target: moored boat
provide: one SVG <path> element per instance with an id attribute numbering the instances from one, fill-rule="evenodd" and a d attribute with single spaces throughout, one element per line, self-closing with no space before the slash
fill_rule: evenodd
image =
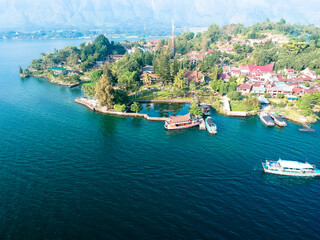
<path id="1" fill-rule="evenodd" d="M 210 107 L 208 105 L 204 104 L 202 104 L 201 107 L 203 114 L 203 115 L 208 116 L 210 116 Z"/>
<path id="2" fill-rule="evenodd" d="M 188 113 L 188 114 L 180 116 L 170 116 L 170 119 L 166 121 L 164 126 L 166 130 L 179 129 L 189 128 L 191 127 L 198 126 L 200 122 L 200 119 L 193 119 L 190 117 L 190 113 Z"/>
<path id="3" fill-rule="evenodd" d="M 315 132 L 315 130 L 311 128 L 311 126 L 305 123 L 303 124 L 304 128 L 299 129 L 299 131 L 304 132 Z"/>
<path id="4" fill-rule="evenodd" d="M 270 117 L 269 113 L 265 112 L 261 112 L 259 115 L 260 120 L 267 126 L 273 126 L 275 125 L 274 120 Z"/>
<path id="5" fill-rule="evenodd" d="M 269 173 L 273 174 L 290 176 L 309 177 L 311 177 L 320 176 L 320 170 L 315 167 L 317 166 L 311 164 L 297 161 L 285 160 L 279 159 L 278 161 L 272 160 L 267 160 L 264 162 L 262 162 L 263 169 L 265 173 Z"/>
<path id="6" fill-rule="evenodd" d="M 207 130 L 210 134 L 216 134 L 217 132 L 217 128 L 216 124 L 211 117 L 207 117 L 205 121 L 205 123 Z"/>
<path id="7" fill-rule="evenodd" d="M 273 112 L 268 113 L 270 114 L 270 116 L 274 121 L 276 125 L 280 127 L 284 127 L 288 125 L 287 124 L 286 121 L 282 118 L 277 114 L 278 113 Z"/>

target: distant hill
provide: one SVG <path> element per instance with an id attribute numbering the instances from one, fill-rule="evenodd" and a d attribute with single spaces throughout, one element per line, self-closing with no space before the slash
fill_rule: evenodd
<path id="1" fill-rule="evenodd" d="M 291 23 L 312 23 L 318 25 L 320 24 L 320 18 L 319 14 L 320 6 L 316 0 L 310 0 L 307 5 L 302 1 L 294 0 L 290 1 L 280 0 L 276 1 L 232 0 L 225 1 L 215 0 L 124 0 L 57 0 L 53 1 L 45 0 L 32 1 L 14 0 L 2 0 L 0 3 L 0 31 L 8 30 L 55 29 L 85 28 L 104 27 L 125 27 L 131 25 L 142 28 L 147 27 L 151 28 L 153 24 L 170 24 L 171 18 L 175 18 L 177 25 L 192 26 L 207 26 L 213 23 L 219 24 L 240 23 L 247 25 L 269 18 L 271 20 L 277 20 L 284 18 Z"/>

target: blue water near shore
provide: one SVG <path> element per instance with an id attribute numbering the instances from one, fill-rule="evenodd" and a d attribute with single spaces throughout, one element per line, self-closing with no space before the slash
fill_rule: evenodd
<path id="1" fill-rule="evenodd" d="M 75 98 L 81 96 L 81 91 L 51 84 L 44 79 L 20 79 L 18 73 L 19 63 L 25 68 L 32 59 L 39 57 L 40 52 L 46 52 L 69 45 L 79 44 L 82 40 L 0 42 L 0 208 L 0 239 L 318 239 L 320 231 L 320 179 L 314 178 L 303 179 L 262 174 L 260 162 L 267 158 L 278 158 L 306 160 L 320 166 L 320 124 L 315 124 L 316 133 L 303 133 L 298 131 L 299 126 L 290 122 L 285 129 L 264 127 L 257 117 L 243 118 L 230 118 L 214 114 L 218 127 L 218 134 L 213 136 L 196 128 L 178 131 L 165 131 L 162 122 L 150 122 L 141 118 L 114 117 L 95 113 L 74 102 Z M 168 114 L 161 111 L 161 106 L 148 106 L 150 114 Z M 174 106 L 171 113 L 183 112 L 184 107 Z"/>

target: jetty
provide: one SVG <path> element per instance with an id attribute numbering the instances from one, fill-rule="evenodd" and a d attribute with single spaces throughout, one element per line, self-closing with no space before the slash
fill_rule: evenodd
<path id="1" fill-rule="evenodd" d="M 162 117 L 151 117 L 146 114 L 134 113 L 124 112 L 120 112 L 113 109 L 109 109 L 106 107 L 100 107 L 97 100 L 81 97 L 81 98 L 74 99 L 76 103 L 81 104 L 89 108 L 90 110 L 106 114 L 122 116 L 137 117 L 145 118 L 146 120 L 151 121 L 161 121 L 166 122 L 164 121 L 170 120 L 170 118 Z"/>

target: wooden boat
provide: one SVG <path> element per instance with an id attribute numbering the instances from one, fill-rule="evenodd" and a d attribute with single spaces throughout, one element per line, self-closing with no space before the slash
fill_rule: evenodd
<path id="1" fill-rule="evenodd" d="M 216 134 L 217 132 L 217 127 L 215 123 L 211 117 L 207 117 L 205 121 L 206 128 L 209 133 L 212 134 Z"/>
<path id="2" fill-rule="evenodd" d="M 290 176 L 309 177 L 311 177 L 320 176 L 320 170 L 316 168 L 317 167 L 306 162 L 305 163 L 297 161 L 285 160 L 280 159 L 277 161 L 271 160 L 267 160 L 264 162 L 262 162 L 262 166 L 265 173 L 269 173 L 273 174 Z"/>
<path id="3" fill-rule="evenodd" d="M 259 115 L 261 121 L 267 126 L 273 126 L 275 125 L 274 120 L 270 117 L 269 113 L 265 112 L 261 112 Z"/>
<path id="4" fill-rule="evenodd" d="M 282 118 L 277 114 L 278 113 L 273 112 L 268 113 L 270 114 L 270 116 L 274 121 L 276 125 L 280 127 L 284 127 L 288 125 L 287 124 L 286 121 Z"/>
<path id="5" fill-rule="evenodd" d="M 304 128 L 298 129 L 299 131 L 304 132 L 315 132 L 315 130 L 310 127 L 312 126 L 310 126 L 305 123 L 303 124 Z"/>
<path id="6" fill-rule="evenodd" d="M 164 126 L 166 130 L 181 129 L 188 128 L 192 127 L 197 126 L 200 124 L 200 120 L 202 119 L 193 119 L 190 117 L 190 113 L 187 114 L 182 116 L 170 116 L 170 119 L 166 121 Z"/>

